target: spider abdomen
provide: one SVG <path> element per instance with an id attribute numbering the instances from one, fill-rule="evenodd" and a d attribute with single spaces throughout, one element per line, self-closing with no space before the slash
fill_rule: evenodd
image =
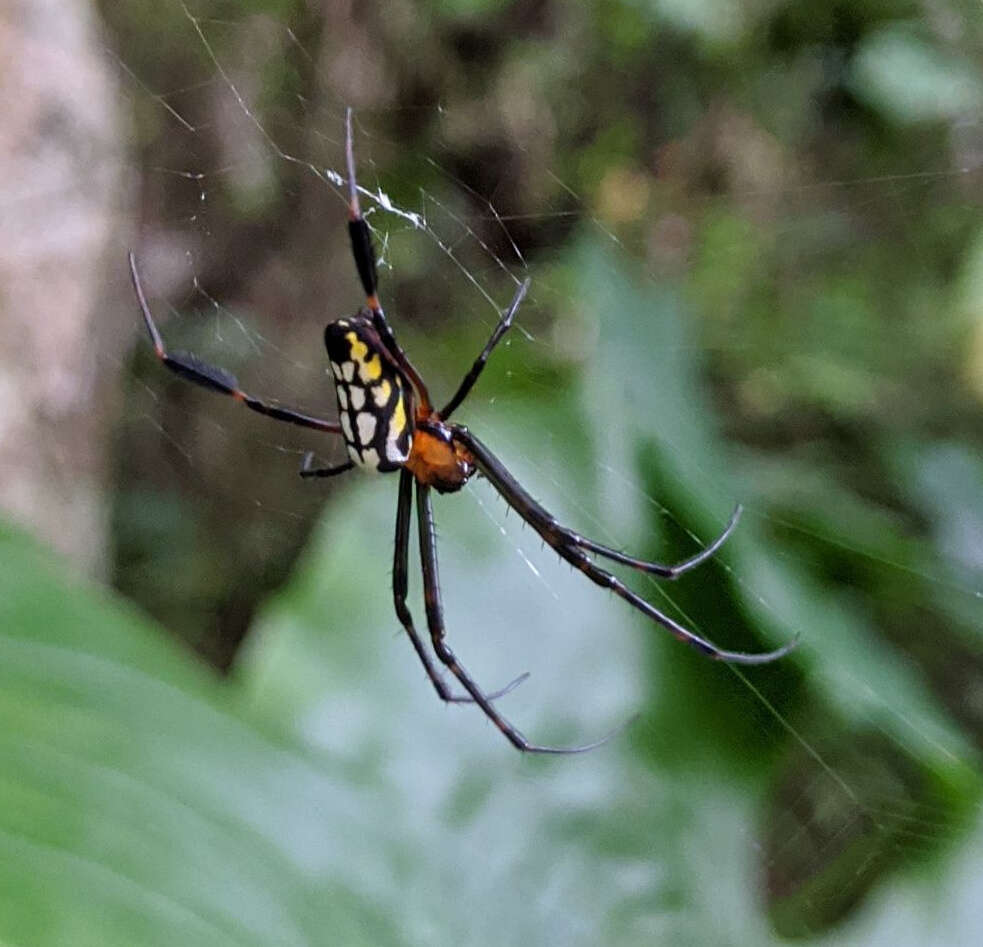
<path id="1" fill-rule="evenodd" d="M 412 443 L 411 412 L 403 380 L 384 348 L 370 320 L 362 315 L 330 323 L 325 330 L 325 341 L 335 385 L 342 431 L 350 459 L 362 469 L 389 472 L 400 468 L 410 455 Z"/>

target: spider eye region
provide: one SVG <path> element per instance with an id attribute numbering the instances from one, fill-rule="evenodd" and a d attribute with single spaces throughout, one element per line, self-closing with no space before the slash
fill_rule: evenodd
<path id="1" fill-rule="evenodd" d="M 325 330 L 325 342 L 337 397 L 340 423 L 350 459 L 360 468 L 368 471 L 389 472 L 400 468 L 410 455 L 412 443 L 411 412 L 407 403 L 407 393 L 401 376 L 392 364 L 370 320 L 358 316 L 330 323 Z"/>

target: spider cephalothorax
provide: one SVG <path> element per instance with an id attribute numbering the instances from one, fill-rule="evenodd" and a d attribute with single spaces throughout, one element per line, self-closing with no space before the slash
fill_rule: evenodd
<path id="1" fill-rule="evenodd" d="M 447 425 L 435 415 L 416 424 L 411 452 L 404 466 L 418 482 L 432 487 L 441 493 L 451 493 L 460 490 L 475 472 L 476 468 L 473 455 L 455 434 L 464 430 L 457 426 Z"/>
<path id="2" fill-rule="evenodd" d="M 378 300 L 375 256 L 370 231 L 360 211 L 353 156 L 350 109 L 346 121 L 346 156 L 348 176 L 349 234 L 357 271 L 366 294 L 367 308 L 354 316 L 330 323 L 325 330 L 325 341 L 336 390 L 340 421 L 327 421 L 245 393 L 231 374 L 186 353 L 168 353 L 150 312 L 131 253 L 131 276 L 146 326 L 158 358 L 175 374 L 211 390 L 227 394 L 255 411 L 278 420 L 343 437 L 349 457 L 346 462 L 327 468 L 312 469 L 308 453 L 300 472 L 303 477 L 331 477 L 356 467 L 383 472 L 400 471 L 396 517 L 393 592 L 396 613 L 441 700 L 454 703 L 475 703 L 518 750 L 539 753 L 570 753 L 590 749 L 607 739 L 579 747 L 559 748 L 531 743 L 499 713 L 492 703 L 527 677 L 522 675 L 500 691 L 486 694 L 459 662 L 446 641 L 438 575 L 436 538 L 431 501 L 431 488 L 445 494 L 459 490 L 475 472 L 480 472 L 509 505 L 564 559 L 596 584 L 610 590 L 679 639 L 714 659 L 741 664 L 763 664 L 785 655 L 796 642 L 767 653 L 752 654 L 722 650 L 648 603 L 595 561 L 597 556 L 650 575 L 672 579 L 700 564 L 715 553 L 734 529 L 740 513 L 739 505 L 718 538 L 681 563 L 670 566 L 639 559 L 582 536 L 561 524 L 524 489 L 497 457 L 466 428 L 448 419 L 469 394 L 493 349 L 508 330 L 529 286 L 528 279 L 518 284 L 513 300 L 448 404 L 435 411 L 424 382 L 397 341 Z M 425 607 L 433 652 L 468 693 L 455 696 L 437 670 L 418 633 L 407 605 L 409 544 L 414 485 Z"/>

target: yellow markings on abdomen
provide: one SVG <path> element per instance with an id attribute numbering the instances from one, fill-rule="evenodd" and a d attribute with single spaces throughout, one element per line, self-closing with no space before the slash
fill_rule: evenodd
<path id="1" fill-rule="evenodd" d="M 364 363 L 368 354 L 368 346 L 358 338 L 355 332 L 349 331 L 345 336 L 349 343 L 351 356 L 355 361 Z"/>
<path id="2" fill-rule="evenodd" d="M 379 379 L 382 374 L 382 365 L 378 353 L 374 352 L 370 355 L 368 346 L 352 331 L 346 333 L 346 338 L 349 342 L 352 360 L 356 364 L 359 377 L 364 384 L 368 384 Z"/>
<path id="3" fill-rule="evenodd" d="M 341 426 L 350 458 L 362 469 L 389 471 L 397 469 L 408 459 L 412 445 L 412 428 L 403 380 L 380 346 L 370 320 L 364 316 L 329 324 L 325 331 L 326 344 L 337 391 Z"/>
<path id="4" fill-rule="evenodd" d="M 406 460 L 411 446 L 410 438 L 406 436 L 407 420 L 404 397 L 401 392 L 390 415 L 385 446 L 386 456 L 390 458 L 399 457 L 401 462 Z M 405 445 L 405 452 L 399 448 L 401 444 Z"/>

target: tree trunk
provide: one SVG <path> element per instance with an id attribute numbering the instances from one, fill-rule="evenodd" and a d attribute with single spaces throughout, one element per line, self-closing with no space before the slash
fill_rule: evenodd
<path id="1" fill-rule="evenodd" d="M 0 124 L 0 172 L 4 193 L 0 215 L 0 509 L 66 555 L 84 573 L 101 575 L 106 559 L 105 457 L 118 364 L 105 320 L 103 262 L 116 221 L 121 176 L 118 104 L 111 63 L 105 57 L 92 6 L 81 0 L 8 0 L 0 20 L 0 91 L 4 119 Z"/>

